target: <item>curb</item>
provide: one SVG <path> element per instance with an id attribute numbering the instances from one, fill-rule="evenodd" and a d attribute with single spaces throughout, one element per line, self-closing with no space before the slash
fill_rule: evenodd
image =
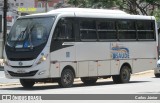
<path id="1" fill-rule="evenodd" d="M 19 85 L 21 84 L 17 82 L 15 83 L 3 83 L 1 84 L 0 82 L 0 87 L 7 86 Z"/>
<path id="2" fill-rule="evenodd" d="M 18 82 L 13 82 L 15 83 L 0 83 L 0 87 L 5 86 L 9 86 L 18 85 L 22 85 Z M 82 81 L 78 78 L 74 80 L 74 82 L 78 82 Z M 36 84 L 45 84 L 42 82 L 38 83 Z"/>
<path id="3" fill-rule="evenodd" d="M 133 76 L 137 75 L 141 75 L 154 72 L 154 70 L 150 70 L 142 72 L 132 74 Z"/>

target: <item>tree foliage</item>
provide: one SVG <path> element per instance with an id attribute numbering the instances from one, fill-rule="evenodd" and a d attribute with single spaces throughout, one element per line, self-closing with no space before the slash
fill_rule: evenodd
<path id="1" fill-rule="evenodd" d="M 154 11 L 160 7 L 160 0 L 122 0 L 121 4 L 119 5 L 120 7 L 120 9 L 126 10 L 128 12 L 132 14 L 136 14 L 149 15 L 153 15 Z"/>
<path id="2" fill-rule="evenodd" d="M 156 10 L 160 8 L 160 0 L 68 0 L 68 3 L 76 7 L 91 8 L 100 8 L 115 9 L 115 8 L 123 10 L 131 14 L 135 14 L 148 15 L 154 15 Z"/>
<path id="3" fill-rule="evenodd" d="M 91 8 L 110 8 L 116 6 L 116 2 L 119 0 L 68 0 L 68 3 L 74 5 L 76 7 Z"/>

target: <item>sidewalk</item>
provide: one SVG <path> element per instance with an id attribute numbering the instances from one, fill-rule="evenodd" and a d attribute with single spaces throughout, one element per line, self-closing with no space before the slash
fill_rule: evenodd
<path id="1" fill-rule="evenodd" d="M 16 85 L 20 85 L 19 80 L 20 79 L 9 79 L 5 78 L 4 71 L 0 71 L 0 87 L 3 86 L 7 86 Z M 141 73 L 132 74 L 132 77 L 143 77 L 147 76 L 152 77 L 154 76 L 154 70 L 147 70 L 149 71 L 139 72 Z M 80 78 L 77 78 L 76 80 L 75 78 L 75 82 L 80 82 L 81 81 Z M 106 79 L 98 79 L 101 81 L 106 81 Z M 111 80 L 111 78 L 110 78 L 107 80 Z"/>

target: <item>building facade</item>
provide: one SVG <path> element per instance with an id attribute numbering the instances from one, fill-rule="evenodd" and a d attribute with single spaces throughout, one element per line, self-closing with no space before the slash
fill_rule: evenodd
<path id="1" fill-rule="evenodd" d="M 40 13 L 48 11 L 53 10 L 57 4 L 61 3 L 65 3 L 67 1 L 65 0 L 35 0 L 35 8 L 37 8 L 37 13 Z"/>

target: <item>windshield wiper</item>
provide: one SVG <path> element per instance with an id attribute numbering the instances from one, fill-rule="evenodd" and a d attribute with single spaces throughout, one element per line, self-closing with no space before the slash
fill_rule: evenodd
<path id="1" fill-rule="evenodd" d="M 32 41 L 31 37 L 31 33 L 35 25 L 34 23 L 33 25 L 29 30 L 28 36 L 28 40 L 30 45 L 30 49 L 33 49 Z"/>
<path id="2" fill-rule="evenodd" d="M 16 41 L 14 42 L 13 47 L 16 48 L 17 42 L 20 41 L 20 38 L 24 38 L 23 37 L 28 28 L 28 25 L 23 32 L 22 30 L 18 37 Z"/>

